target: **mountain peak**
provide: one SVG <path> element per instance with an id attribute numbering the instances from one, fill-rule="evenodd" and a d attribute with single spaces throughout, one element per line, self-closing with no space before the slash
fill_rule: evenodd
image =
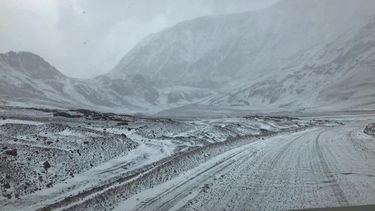
<path id="1" fill-rule="evenodd" d="M 12 51 L 7 52 L 9 53 L 0 54 L 0 64 L 10 67 L 14 70 L 22 72 L 32 78 L 41 79 L 48 79 L 60 77 L 63 77 L 63 74 L 56 69 L 56 68 L 51 65 L 40 56 L 31 52 L 22 51 L 18 52 Z M 0 71 L 3 71 L 8 68 L 1 68 Z"/>
<path id="2" fill-rule="evenodd" d="M 141 74 L 159 80 L 186 84 L 189 81 L 197 81 L 203 79 L 215 81 L 220 80 L 231 80 L 248 75 L 250 71 L 254 74 L 278 68 L 284 64 L 286 59 L 289 59 L 300 52 L 305 52 L 319 45 L 323 46 L 349 31 L 355 31 L 362 27 L 374 13 L 375 7 L 375 0 L 282 0 L 273 6 L 257 11 L 253 11 L 237 14 L 232 14 L 197 18 L 189 21 L 185 21 L 151 36 L 139 44 L 124 57 L 111 73 L 115 75 Z"/>
<path id="3" fill-rule="evenodd" d="M 34 53 L 27 51 L 10 51 L 6 53 L 0 53 L 0 57 L 3 58 L 14 58 L 27 59 L 42 60 L 46 63 L 47 63 L 42 57 Z"/>

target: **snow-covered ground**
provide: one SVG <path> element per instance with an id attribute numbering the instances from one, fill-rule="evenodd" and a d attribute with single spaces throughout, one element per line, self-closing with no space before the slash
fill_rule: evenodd
<path id="1" fill-rule="evenodd" d="M 33 121 L 22 120 L 14 119 L 1 119 L 0 122 L 0 126 L 7 124 L 16 124 L 31 125 L 40 125 L 44 123 Z"/>
<path id="2" fill-rule="evenodd" d="M 375 204 L 375 140 L 367 136 L 361 131 L 366 124 L 352 123 L 344 126 L 328 128 L 318 128 L 292 134 L 288 134 L 270 138 L 263 142 L 256 142 L 236 148 L 220 155 L 162 184 L 141 192 L 118 204 L 115 210 L 169 210 L 289 210 L 309 208 L 340 207 Z"/>
<path id="3" fill-rule="evenodd" d="M 340 122 L 330 115 L 330 120 L 316 120 L 310 117 L 298 118 L 262 116 L 247 116 L 232 118 L 211 118 L 177 119 L 109 114 L 100 113 L 83 110 L 65 111 L 32 109 L 27 112 L 22 109 L 0 109 L 1 118 L 0 131 L 1 140 L 0 145 L 1 185 L 0 206 L 8 210 L 64 209 L 79 210 L 95 209 L 142 210 L 194 209 L 202 206 L 206 209 L 243 209 L 248 207 L 270 209 L 294 209 L 314 207 L 360 205 L 375 202 L 371 197 L 373 186 L 372 172 L 375 147 L 373 137 L 362 132 L 372 120 L 352 117 L 348 119 L 340 118 Z M 353 189 L 360 190 L 363 185 L 363 193 L 349 198 L 342 181 Z M 361 156 L 366 156 L 368 160 L 363 160 Z"/>

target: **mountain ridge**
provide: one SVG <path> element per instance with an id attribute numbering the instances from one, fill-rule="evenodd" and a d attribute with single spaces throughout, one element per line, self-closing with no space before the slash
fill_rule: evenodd
<path id="1" fill-rule="evenodd" d="M 36 103 L 51 102 L 55 105 L 64 104 L 68 106 L 88 107 L 97 109 L 118 110 L 122 112 L 141 111 L 151 112 L 193 104 L 244 109 L 287 109 L 294 110 L 320 108 L 343 109 L 355 106 L 374 106 L 371 90 L 374 86 L 373 57 L 375 47 L 373 43 L 375 2 L 370 0 L 335 0 L 329 1 L 311 0 L 284 0 L 270 7 L 255 11 L 225 15 L 203 17 L 183 22 L 146 38 L 127 54 L 111 72 L 86 80 L 75 79 L 65 76 L 41 58 L 22 52 L 18 54 L 10 51 L 9 56 L 0 55 L 0 74 L 15 80 L 8 81 L 0 78 L 0 96 L 12 98 L 16 101 L 24 97 L 29 100 L 41 99 Z M 19 75 L 10 74 L 18 71 Z"/>

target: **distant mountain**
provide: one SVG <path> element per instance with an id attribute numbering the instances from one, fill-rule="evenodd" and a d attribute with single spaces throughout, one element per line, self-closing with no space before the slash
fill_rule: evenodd
<path id="1" fill-rule="evenodd" d="M 203 100 L 197 100 L 202 104 L 217 106 L 254 108 L 258 109 L 267 108 L 301 108 L 323 106 L 333 103 L 338 104 L 343 103 L 342 107 L 350 107 L 355 104 L 360 105 L 361 101 L 356 103 L 350 102 L 355 95 L 351 92 L 344 92 L 342 88 L 336 91 L 341 93 L 335 94 L 333 85 L 348 82 L 346 77 L 352 72 L 356 72 L 359 78 L 368 78 L 374 73 L 357 68 L 350 70 L 344 69 L 355 59 L 366 59 L 356 54 L 346 54 L 352 48 L 361 48 L 353 45 L 362 45 L 359 40 L 374 16 L 375 6 L 375 1 L 371 0 L 283 0 L 273 6 L 262 10 L 230 15 L 204 17 L 180 23 L 175 26 L 148 37 L 125 56 L 109 75 L 109 77 L 125 77 L 136 74 L 152 79 L 157 84 L 166 84 L 170 86 L 180 85 L 197 88 L 207 88 L 217 93 Z M 357 54 L 367 53 L 363 50 Z M 347 84 L 348 88 L 353 84 Z"/>
<path id="2" fill-rule="evenodd" d="M 150 36 L 138 45 L 124 57 L 110 75 L 122 75 L 141 74 L 148 77 L 165 82 L 175 82 L 198 86 L 205 86 L 214 87 L 218 86 L 218 81 L 228 81 L 241 78 L 245 76 L 249 78 L 257 74 L 264 74 L 278 69 L 307 51 L 323 47 L 337 38 L 344 35 L 348 37 L 352 36 L 361 26 L 366 24 L 370 16 L 374 15 L 375 2 L 371 0 L 284 0 L 271 7 L 262 10 L 230 15 L 204 17 L 180 23 L 173 27 L 156 34 Z"/>
<path id="3" fill-rule="evenodd" d="M 326 45 L 318 51 L 308 51 L 300 56 L 307 56 L 309 59 L 302 61 L 297 61 L 292 65 L 284 67 L 277 71 L 252 83 L 240 82 L 240 88 L 234 88 L 219 96 L 214 96 L 206 101 L 205 104 L 214 105 L 244 107 L 251 107 L 255 109 L 264 108 L 311 108 L 316 109 L 323 108 L 332 110 L 339 109 L 375 108 L 375 18 L 373 21 L 363 27 L 351 38 L 339 37 L 331 43 Z"/>
<path id="4" fill-rule="evenodd" d="M 45 61 L 40 57 L 34 54 L 26 52 L 22 52 L 18 53 L 14 52 L 10 52 L 6 54 L 0 54 L 0 94 L 2 99 L 6 98 L 9 100 L 19 101 L 37 100 L 47 100 L 50 98 L 57 102 L 62 92 L 62 88 L 61 84 L 68 79 L 66 77 Z M 67 98 L 63 100 L 69 101 Z"/>
<path id="5" fill-rule="evenodd" d="M 0 54 L 0 98 L 9 103 L 28 106 L 28 105 L 39 106 L 66 107 L 107 108 L 114 107 L 125 106 L 128 108 L 139 108 L 132 105 L 119 96 L 117 96 L 110 90 L 106 90 L 98 87 L 89 80 L 81 80 L 70 78 L 65 76 L 39 56 L 28 52 L 10 52 L 5 54 Z"/>
<path id="6" fill-rule="evenodd" d="M 9 53 L 0 55 L 0 100 L 40 104 L 60 105 L 122 111 L 144 111 L 153 112 L 193 104 L 220 108 L 264 110 L 333 109 L 346 109 L 375 108 L 375 97 L 373 91 L 375 87 L 375 12 L 375 0 L 282 0 L 278 3 L 265 9 L 237 14 L 203 17 L 181 23 L 155 34 L 149 36 L 128 53 L 110 73 L 88 80 L 80 80 L 66 77 L 38 56 L 30 53 Z"/>
<path id="7" fill-rule="evenodd" d="M 96 109 L 121 112 L 129 112 L 146 111 L 148 112 L 159 111 L 163 105 L 167 108 L 191 103 L 193 98 L 210 96 L 210 94 L 204 93 L 203 89 L 186 88 L 177 86 L 164 89 L 158 89 L 154 88 L 155 84 L 152 80 L 146 78 L 141 75 L 135 75 L 124 78 L 111 78 L 103 76 L 88 80 L 83 80 L 67 77 L 39 56 L 29 52 L 11 52 L 4 54 L 0 54 L 0 103 L 5 103 L 13 105 L 63 107 L 69 108 L 74 107 Z"/>

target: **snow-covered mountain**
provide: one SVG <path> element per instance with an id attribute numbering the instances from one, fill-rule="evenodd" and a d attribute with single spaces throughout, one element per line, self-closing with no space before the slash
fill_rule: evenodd
<path id="1" fill-rule="evenodd" d="M 245 82 L 239 82 L 239 88 L 233 88 L 226 93 L 219 96 L 214 96 L 205 102 L 212 105 L 241 106 L 256 108 L 286 108 L 290 107 L 295 108 L 305 108 L 324 107 L 328 109 L 361 108 L 375 108 L 375 18 L 373 21 L 361 28 L 353 37 L 349 38 L 339 37 L 331 43 L 328 44 L 318 50 L 311 50 L 299 55 L 301 58 L 308 57 L 308 59 L 297 60 L 287 66 L 283 66 L 271 74 L 260 78 L 256 81 L 251 83 Z"/>
<path id="2" fill-rule="evenodd" d="M 40 57 L 40 56 L 27 52 L 11 52 L 4 54 L 0 54 L 0 98 L 5 102 L 18 105 L 35 106 L 68 107 L 104 108 L 125 106 L 128 108 L 137 108 L 129 103 L 120 96 L 117 95 L 110 90 L 106 90 L 99 87 L 89 80 L 81 80 L 70 78 L 64 75 Z"/>
<path id="3" fill-rule="evenodd" d="M 375 68 L 375 0 L 282 0 L 278 3 L 266 9 L 238 14 L 204 17 L 180 23 L 172 27 L 148 37 L 127 54 L 110 73 L 88 80 L 80 80 L 66 77 L 38 56 L 28 53 L 9 53 L 0 55 L 0 95 L 2 100 L 14 102 L 31 102 L 37 104 L 61 105 L 123 111 L 156 111 L 191 104 L 248 109 L 295 109 L 316 108 L 339 109 L 374 108 Z"/>
<path id="4" fill-rule="evenodd" d="M 215 93 L 214 90 L 198 87 L 187 86 L 183 84 L 162 83 L 156 79 L 143 74 L 128 74 L 130 75 L 122 76 L 105 75 L 94 78 L 94 83 L 106 90 L 110 90 L 114 92 L 118 95 L 131 102 L 147 110 L 158 110 L 193 103 L 200 99 L 211 96 Z"/>
<path id="5" fill-rule="evenodd" d="M 336 96 L 333 85 L 341 83 L 346 84 L 348 89 L 353 86 L 354 80 L 347 81 L 350 74 L 356 74 L 358 78 L 370 79 L 374 72 L 364 70 L 362 66 L 350 69 L 355 58 L 366 64 L 364 55 L 371 51 L 370 46 L 366 49 L 360 50 L 363 41 L 372 38 L 362 34 L 368 29 L 370 23 L 375 14 L 375 1 L 371 0 L 283 0 L 273 6 L 262 10 L 230 15 L 204 17 L 180 23 L 175 26 L 153 35 L 147 38 L 126 55 L 109 75 L 111 77 L 124 77 L 135 74 L 139 74 L 160 84 L 179 85 L 194 87 L 205 87 L 220 93 L 200 101 L 204 104 L 220 106 L 238 106 L 250 108 L 276 108 L 285 107 L 300 108 L 321 106 L 333 103 L 345 103 L 340 107 L 348 107 L 362 103 L 351 103 L 354 98 L 353 90 L 345 92 L 341 86 Z M 356 49 L 355 53 L 348 53 L 351 48 Z M 358 87 L 360 81 L 355 81 Z M 357 88 L 356 91 L 366 91 Z"/>
<path id="6" fill-rule="evenodd" d="M 22 52 L 18 53 L 14 52 L 10 52 L 5 54 L 0 54 L 0 95 L 3 100 L 12 101 L 24 101 L 52 100 L 58 102 L 62 92 L 61 84 L 68 78 L 66 77 L 40 57 L 34 54 L 26 52 Z M 66 99 L 60 99 L 68 101 L 69 94 Z"/>
<path id="7" fill-rule="evenodd" d="M 39 56 L 29 52 L 11 52 L 4 54 L 0 54 L 0 103 L 4 103 L 13 105 L 28 106 L 72 107 L 96 109 L 109 111 L 126 112 L 146 111 L 151 112 L 160 110 L 162 105 L 166 108 L 183 105 L 192 102 L 192 99 L 206 97 L 211 95 L 201 89 L 197 88 L 195 89 L 175 86 L 163 89 L 159 88 L 155 88 L 155 83 L 151 80 L 147 79 L 141 75 L 135 75 L 124 78 L 111 78 L 103 76 L 88 80 L 84 80 L 67 77 Z"/>

